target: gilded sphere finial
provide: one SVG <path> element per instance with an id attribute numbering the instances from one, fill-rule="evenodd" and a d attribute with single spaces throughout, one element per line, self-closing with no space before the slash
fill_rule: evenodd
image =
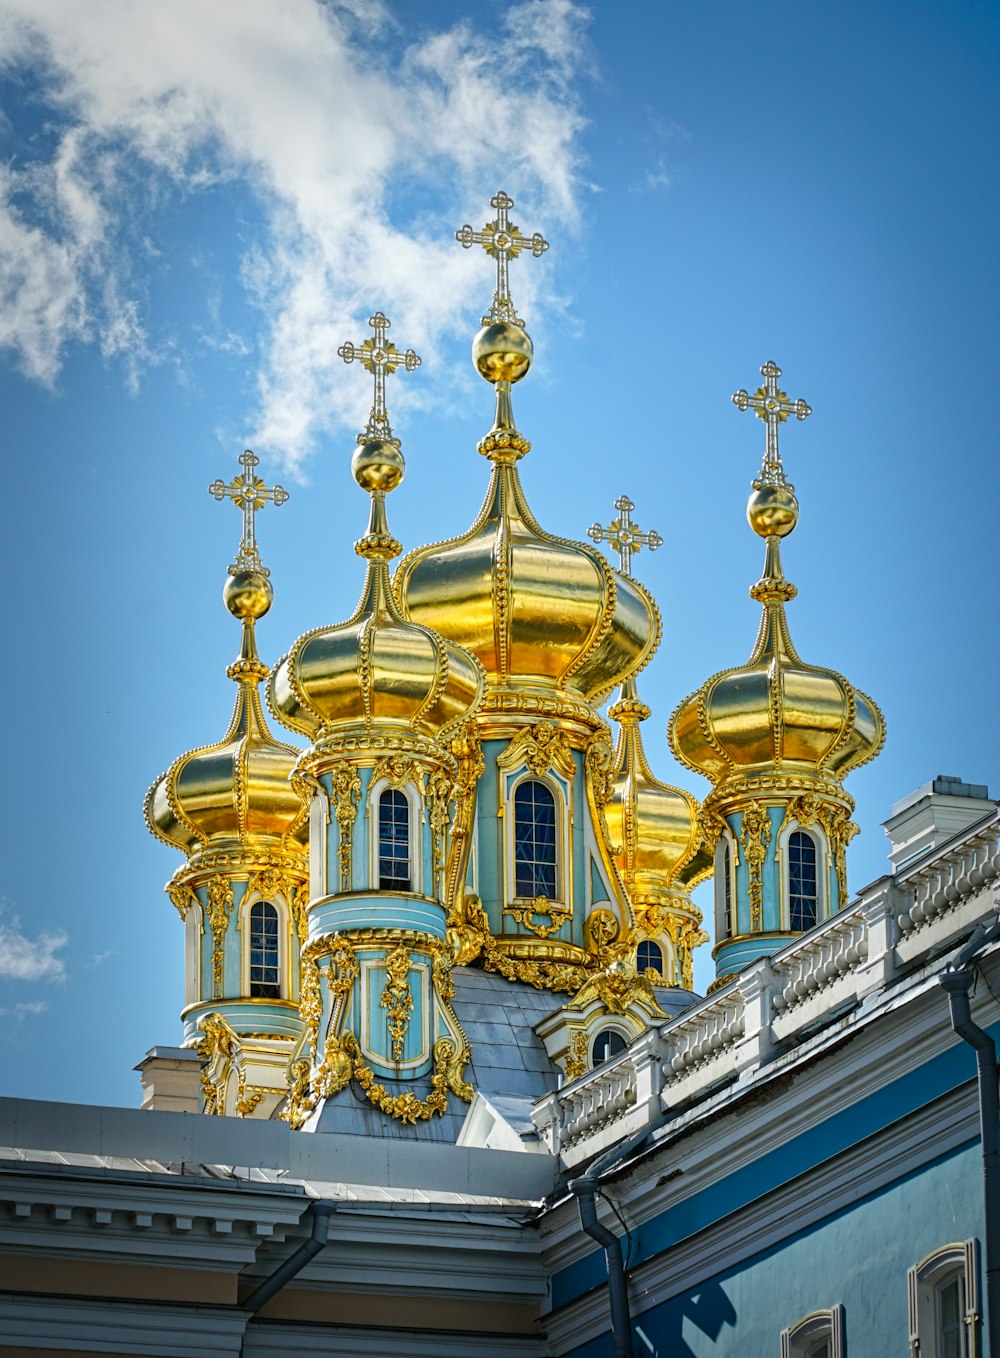
<path id="1" fill-rule="evenodd" d="M 405 469 L 405 461 L 399 448 L 394 442 L 380 439 L 369 439 L 357 447 L 352 459 L 352 472 L 360 488 L 370 493 L 374 491 L 390 492 L 402 481 Z"/>
<path id="2" fill-rule="evenodd" d="M 762 538 L 774 536 L 782 538 L 792 532 L 798 522 L 799 510 L 797 499 L 789 485 L 764 483 L 756 486 L 748 500 L 747 509 L 747 519 L 754 532 Z"/>
<path id="3" fill-rule="evenodd" d="M 254 569 L 243 569 L 229 574 L 224 585 L 223 596 L 225 604 L 230 613 L 239 620 L 256 619 L 265 615 L 270 608 L 273 598 L 273 588 L 267 576 L 263 571 Z"/>
<path id="4" fill-rule="evenodd" d="M 533 344 L 526 331 L 520 326 L 508 321 L 500 321 L 488 325 L 481 329 L 473 341 L 472 354 L 474 365 L 484 379 L 494 384 L 503 381 L 515 383 L 527 374 L 533 359 Z"/>

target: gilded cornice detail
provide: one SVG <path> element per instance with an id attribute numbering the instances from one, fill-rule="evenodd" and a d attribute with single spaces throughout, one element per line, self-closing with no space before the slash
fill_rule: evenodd
<path id="1" fill-rule="evenodd" d="M 749 876 L 748 891 L 751 910 L 751 928 L 755 933 L 762 928 L 762 870 L 771 836 L 771 821 L 766 809 L 758 801 L 753 801 L 744 809 L 741 839 Z"/>
<path id="2" fill-rule="evenodd" d="M 186 920 L 187 912 L 192 903 L 198 904 L 198 898 L 188 883 L 172 879 L 164 888 L 183 921 Z"/>
<path id="3" fill-rule="evenodd" d="M 380 1000 L 380 1006 L 388 1011 L 388 1028 L 391 1039 L 391 1053 L 394 1062 L 399 1063 L 403 1058 L 405 1039 L 414 1006 L 413 996 L 409 985 L 410 955 L 405 946 L 401 944 L 387 952 L 385 959 L 386 981 Z"/>
<path id="4" fill-rule="evenodd" d="M 539 938 L 547 939 L 573 917 L 573 906 L 563 906 L 551 901 L 543 895 L 538 895 L 527 905 L 504 905 L 503 915 L 512 918 Z M 543 924 L 538 922 L 538 916 L 548 916 L 549 923 Z"/>
<path id="5" fill-rule="evenodd" d="M 422 778 L 413 759 L 397 751 L 382 758 L 374 765 L 369 785 L 373 787 L 384 779 L 390 788 L 397 791 L 401 790 L 408 782 L 420 787 Z"/>
<path id="6" fill-rule="evenodd" d="M 330 770 L 333 808 L 339 831 L 338 858 L 341 891 L 349 891 L 351 886 L 353 832 L 361 790 L 361 778 L 355 766 L 345 759 Z"/>
<path id="7" fill-rule="evenodd" d="M 233 884 L 228 877 L 218 874 L 210 880 L 207 887 L 208 913 L 208 921 L 212 934 L 213 943 L 212 952 L 212 972 L 213 998 L 220 998 L 223 990 L 225 939 L 234 904 Z"/>
<path id="8" fill-rule="evenodd" d="M 539 778 L 553 768 L 567 780 L 574 776 L 576 768 L 568 735 L 551 721 L 544 719 L 523 730 L 513 738 L 497 760 L 498 766 L 505 771 L 524 766 Z"/>

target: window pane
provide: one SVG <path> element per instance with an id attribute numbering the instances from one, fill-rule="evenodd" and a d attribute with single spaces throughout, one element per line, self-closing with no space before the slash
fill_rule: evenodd
<path id="1" fill-rule="evenodd" d="M 811 836 L 801 831 L 795 831 L 788 838 L 789 897 L 790 928 L 796 932 L 812 928 L 817 923 L 817 903 L 818 899 L 816 843 Z"/>
<path id="2" fill-rule="evenodd" d="M 663 975 L 663 959 L 660 947 L 652 941 L 644 940 L 638 944 L 636 966 L 640 973 L 651 967 Z"/>
<path id="3" fill-rule="evenodd" d="M 553 794 L 544 784 L 533 780 L 520 783 L 514 793 L 515 895 L 533 899 L 537 896 L 556 899 L 556 831 L 555 800 Z"/>
<path id="4" fill-rule="evenodd" d="M 250 998 L 280 998 L 280 982 L 278 936 L 278 912 L 270 902 L 256 900 L 250 908 Z"/>
<path id="5" fill-rule="evenodd" d="M 593 1065 L 597 1065 L 625 1050 L 627 1044 L 621 1034 L 614 1030 L 601 1030 L 595 1039 L 593 1049 Z"/>
<path id="6" fill-rule="evenodd" d="M 938 1350 L 942 1358 L 966 1358 L 966 1331 L 963 1321 L 964 1303 L 964 1288 L 962 1274 L 956 1273 L 935 1288 L 938 1337 Z"/>
<path id="7" fill-rule="evenodd" d="M 732 936 L 733 930 L 732 905 L 731 860 L 730 847 L 727 842 L 724 847 L 723 864 L 724 921 L 724 932 L 726 937 Z"/>
<path id="8" fill-rule="evenodd" d="M 409 830 L 409 806 L 406 796 L 401 791 L 390 789 L 382 792 L 379 801 L 379 883 L 381 888 L 403 891 L 411 891 L 411 876 Z"/>

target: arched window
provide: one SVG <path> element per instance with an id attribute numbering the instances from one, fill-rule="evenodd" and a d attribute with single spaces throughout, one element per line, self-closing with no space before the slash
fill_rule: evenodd
<path id="1" fill-rule="evenodd" d="M 557 898 L 556 881 L 556 808 L 554 795 L 546 785 L 536 780 L 527 780 L 518 784 L 514 794 L 515 891 L 516 896 L 533 899 L 541 895 L 550 900 Z"/>
<path id="2" fill-rule="evenodd" d="M 409 803 L 403 792 L 395 789 L 385 789 L 379 799 L 379 888 L 407 892 L 411 891 L 411 874 L 409 816 Z"/>
<path id="3" fill-rule="evenodd" d="M 843 1358 L 845 1350 L 845 1314 L 843 1305 L 839 1304 L 828 1310 L 813 1312 L 788 1329 L 781 1332 L 781 1358 Z"/>
<path id="4" fill-rule="evenodd" d="M 281 997 L 279 959 L 279 917 L 275 906 L 268 901 L 258 900 L 253 903 L 250 909 L 250 998 L 276 998 Z"/>
<path id="5" fill-rule="evenodd" d="M 732 937 L 733 929 L 732 891 L 731 870 L 731 853 L 729 844 L 725 842 L 723 856 L 723 891 L 724 913 L 724 937 Z"/>
<path id="6" fill-rule="evenodd" d="M 812 928 L 817 922 L 818 887 L 816 842 L 808 833 L 800 830 L 791 832 L 788 841 L 789 904 L 789 922 L 791 931 L 804 931 Z"/>
<path id="7" fill-rule="evenodd" d="M 970 1353 L 976 1352 L 977 1327 L 980 1317 L 977 1248 L 976 1239 L 943 1247 L 909 1270 L 909 1313 L 911 1350 L 920 1354 L 922 1358 L 969 1358 Z"/>
<path id="8" fill-rule="evenodd" d="M 625 1050 L 627 1044 L 623 1036 L 614 1029 L 603 1029 L 597 1035 L 594 1041 L 592 1051 L 592 1065 L 596 1066 L 606 1061 Z"/>
<path id="9" fill-rule="evenodd" d="M 648 968 L 652 968 L 663 977 L 663 957 L 661 949 L 655 942 L 644 940 L 638 944 L 636 959 L 636 969 L 641 974 Z"/>

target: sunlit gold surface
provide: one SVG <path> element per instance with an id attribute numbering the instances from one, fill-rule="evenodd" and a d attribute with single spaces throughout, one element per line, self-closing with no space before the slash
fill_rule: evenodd
<path id="1" fill-rule="evenodd" d="M 224 603 L 231 614 L 239 620 L 258 619 L 266 614 L 270 607 L 273 599 L 273 589 L 267 576 L 258 570 L 242 570 L 227 576 L 223 591 Z"/>
<path id="2" fill-rule="evenodd" d="M 252 621 L 244 622 L 244 642 L 239 660 L 229 670 L 239 686 L 232 719 L 222 741 L 182 754 L 151 787 L 146 800 L 146 819 L 153 834 L 189 856 L 226 851 L 238 853 L 249 848 L 272 852 L 290 846 L 303 853 L 306 835 L 304 805 L 288 781 L 299 751 L 272 738 L 262 711 L 258 684 L 268 671 L 256 656 Z"/>
<path id="3" fill-rule="evenodd" d="M 500 381 L 517 382 L 529 371 L 533 358 L 533 344 L 523 327 L 507 322 L 497 322 L 485 327 L 476 335 L 472 347 L 473 362 L 477 370 L 488 382 L 495 383 Z"/>
<path id="4" fill-rule="evenodd" d="M 403 479 L 405 464 L 401 451 L 395 444 L 379 439 L 369 440 L 358 446 L 352 458 L 352 473 L 359 486 L 366 491 L 391 492 Z"/>
<path id="5" fill-rule="evenodd" d="M 753 491 L 747 503 L 747 519 L 753 531 L 762 537 L 774 536 L 783 537 L 789 534 L 797 524 L 799 511 L 797 499 L 789 486 L 763 485 Z"/>
<path id="6" fill-rule="evenodd" d="M 650 596 L 641 586 L 615 573 L 595 548 L 549 535 L 540 527 L 529 509 L 515 465 L 495 461 L 486 500 L 473 526 L 462 536 L 413 551 L 400 564 L 393 583 L 407 615 L 471 651 L 484 664 L 491 685 L 551 687 L 575 691 L 592 701 L 605 694 L 625 676 L 643 668 L 659 641 L 659 614 Z"/>

